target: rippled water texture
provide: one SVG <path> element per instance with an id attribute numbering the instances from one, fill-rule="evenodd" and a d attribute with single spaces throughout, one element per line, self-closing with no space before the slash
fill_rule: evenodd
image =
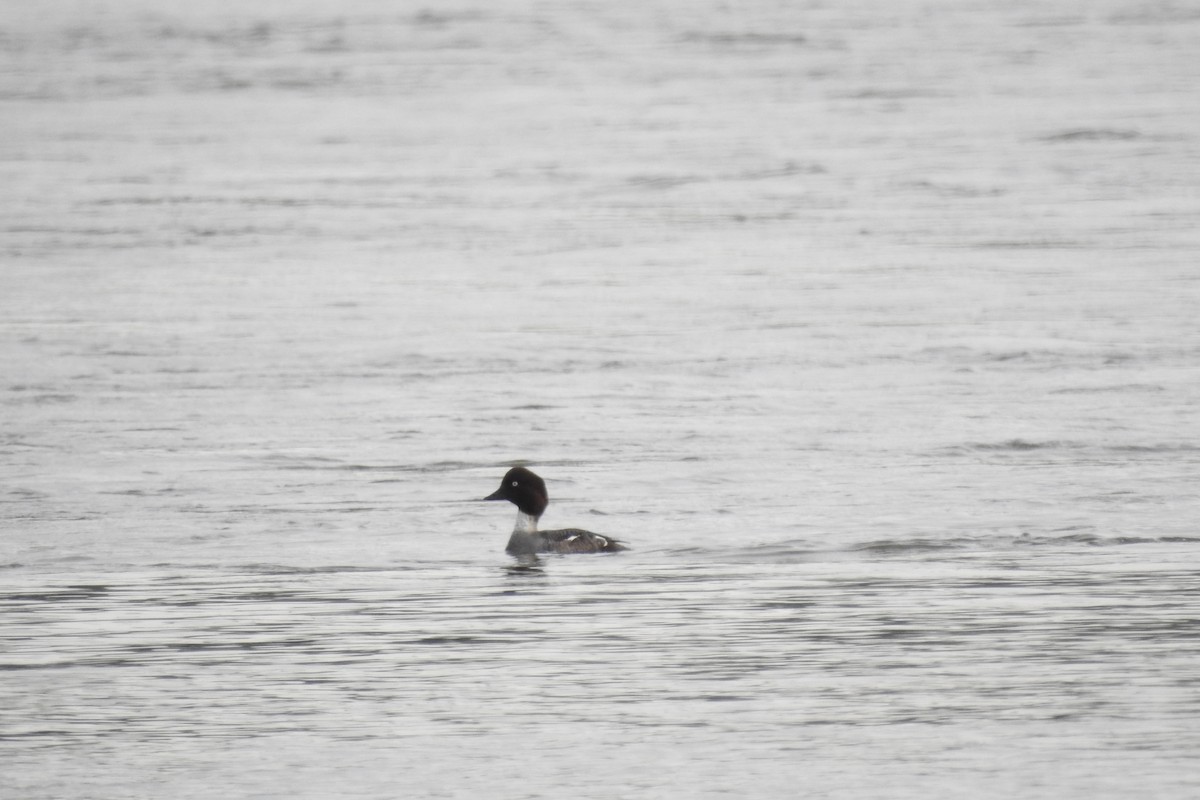
<path id="1" fill-rule="evenodd" d="M 1200 795 L 1200 379 L 1200 14 L 1185 2 L 790 2 L 202 2 L 43 0 L 0 8 L 0 796 L 25 799 L 478 797 L 1191 798 Z M 549 481 L 548 526 L 582 525 L 630 541 L 628 553 L 515 562 L 502 552 L 514 517 L 508 504 L 477 503 L 520 461 Z"/>

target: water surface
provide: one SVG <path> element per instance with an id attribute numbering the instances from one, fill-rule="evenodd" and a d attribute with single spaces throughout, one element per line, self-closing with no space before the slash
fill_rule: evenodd
<path id="1" fill-rule="evenodd" d="M 1193 797 L 1200 789 L 1200 528 L 1199 336 L 1200 16 L 1172 4 L 1102 3 L 559 3 L 85 3 L 57 0 L 0 10 L 0 328 L 0 608 L 0 795 L 33 799 L 114 797 Z M 480 502 L 511 463 L 528 463 L 549 481 L 548 526 L 581 525 L 630 540 L 631 552 L 517 564 L 503 554 L 513 510 Z"/>

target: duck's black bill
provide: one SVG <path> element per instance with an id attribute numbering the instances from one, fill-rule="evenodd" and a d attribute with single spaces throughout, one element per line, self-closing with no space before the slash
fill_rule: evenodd
<path id="1" fill-rule="evenodd" d="M 506 499 L 503 495 L 503 489 L 501 489 L 488 496 L 482 499 L 485 501 L 489 501 L 502 500 Z"/>

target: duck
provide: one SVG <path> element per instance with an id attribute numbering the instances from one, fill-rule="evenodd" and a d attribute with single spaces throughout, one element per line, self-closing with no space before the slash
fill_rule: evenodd
<path id="1" fill-rule="evenodd" d="M 506 472 L 498 490 L 482 499 L 486 501 L 506 500 L 517 506 L 518 512 L 515 526 L 506 546 L 506 553 L 519 556 L 541 553 L 608 553 L 628 550 L 626 544 L 608 536 L 577 528 L 550 530 L 538 530 L 538 522 L 550 502 L 544 479 L 525 467 L 513 467 Z"/>

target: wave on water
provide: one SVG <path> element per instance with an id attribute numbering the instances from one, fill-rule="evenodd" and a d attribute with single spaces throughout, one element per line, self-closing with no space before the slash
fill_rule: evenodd
<path id="1" fill-rule="evenodd" d="M 1200 444 L 1189 442 L 1183 442 L 1139 444 L 1100 444 L 1071 440 L 1029 440 L 1020 437 L 993 442 L 971 442 L 942 448 L 938 452 L 945 455 L 976 453 L 1018 453 L 1036 451 L 1090 451 L 1114 454 L 1150 453 L 1183 453 L 1200 452 Z"/>
<path id="2" fill-rule="evenodd" d="M 890 555 L 904 555 L 962 549 L 978 543 L 966 538 L 944 539 L 935 539 L 920 537 L 909 539 L 892 539 L 878 540 L 857 545 L 851 548 L 851 551 L 885 556 Z"/>
<path id="3" fill-rule="evenodd" d="M 1048 449 L 1077 449 L 1083 447 L 1081 443 L 1059 440 L 1053 440 L 1041 442 L 1031 441 L 1018 438 L 997 442 L 972 443 L 965 445 L 966 449 L 981 451 L 1009 451 L 1018 452 Z"/>
<path id="4" fill-rule="evenodd" d="M 1184 536 L 1176 535 L 1158 536 L 1134 536 L 1117 534 L 1107 535 L 1080 532 L 1062 535 L 1040 535 L 1024 534 L 1011 538 L 1011 545 L 1015 547 L 1034 547 L 1061 546 L 1065 544 L 1080 544 L 1096 547 L 1149 544 L 1186 543 L 1200 543 L 1200 536 Z"/>
<path id="5" fill-rule="evenodd" d="M 1200 544 L 1200 535 L 1141 536 L 1074 531 L 1066 533 L 1033 534 L 1029 533 L 1000 535 L 935 537 L 923 536 L 887 538 L 857 543 L 844 548 L 816 548 L 808 541 L 772 542 L 725 551 L 721 556 L 739 561 L 776 564 L 835 561 L 854 556 L 883 559 L 970 552 L 979 553 L 1008 551 L 1025 548 L 1089 548 L 1168 544 Z M 697 548 L 690 548 L 694 554 L 705 553 L 711 557 L 714 553 Z M 676 555 L 686 558 L 689 550 L 676 551 Z"/>
<path id="6" fill-rule="evenodd" d="M 733 556 L 734 560 L 758 563 L 796 563 L 828 560 L 829 549 L 813 547 L 811 541 L 794 540 L 790 541 L 765 543 L 743 547 L 721 554 L 724 557 Z M 689 548 L 697 553 L 702 552 L 712 556 L 713 552 L 698 548 Z"/>
<path id="7" fill-rule="evenodd" d="M 1081 128 L 1067 130 L 1043 136 L 1041 141 L 1054 143 L 1059 142 L 1077 142 L 1130 141 L 1143 138 L 1143 134 L 1137 131 L 1128 129 L 1096 128 Z"/>
<path id="8" fill-rule="evenodd" d="M 32 591 L 26 590 L 0 595 L 0 603 L 29 602 L 58 602 L 91 599 L 105 595 L 110 592 L 110 587 L 102 585 L 69 585 L 42 590 Z"/>
<path id="9" fill-rule="evenodd" d="M 954 550 L 971 550 L 982 551 L 1029 547 L 1059 547 L 1081 545 L 1096 547 L 1148 544 L 1181 543 L 1200 543 L 1200 536 L 1136 536 L 1076 531 L 1068 533 L 1035 534 L 1027 533 L 998 536 L 960 536 L 941 539 L 922 537 L 877 540 L 853 546 L 850 551 L 886 556 L 891 555 L 903 555 Z"/>
<path id="10" fill-rule="evenodd" d="M 323 470 L 358 472 L 396 472 L 439 473 L 478 469 L 498 468 L 497 464 L 493 462 L 440 461 L 421 464 L 396 464 L 392 463 L 374 464 L 347 463 L 335 458 L 308 455 L 300 457 L 272 454 L 262 460 L 273 464 L 276 469 L 304 471 L 310 470 L 325 471 Z"/>
<path id="11" fill-rule="evenodd" d="M 1160 384 L 1140 383 L 1126 383 L 1121 384 L 1069 387 L 1052 390 L 1050 394 L 1058 395 L 1081 394 L 1096 394 L 1113 392 L 1117 393 L 1126 392 L 1166 392 L 1166 387 Z"/>
<path id="12" fill-rule="evenodd" d="M 261 575 L 317 575 L 355 573 L 372 573 L 406 571 L 413 567 L 405 565 L 390 565 L 385 567 L 352 565 L 296 566 L 291 565 L 263 563 L 257 564 L 238 565 L 235 569 L 239 572 Z M 221 571 L 230 571 L 230 566 L 221 567 Z"/>

